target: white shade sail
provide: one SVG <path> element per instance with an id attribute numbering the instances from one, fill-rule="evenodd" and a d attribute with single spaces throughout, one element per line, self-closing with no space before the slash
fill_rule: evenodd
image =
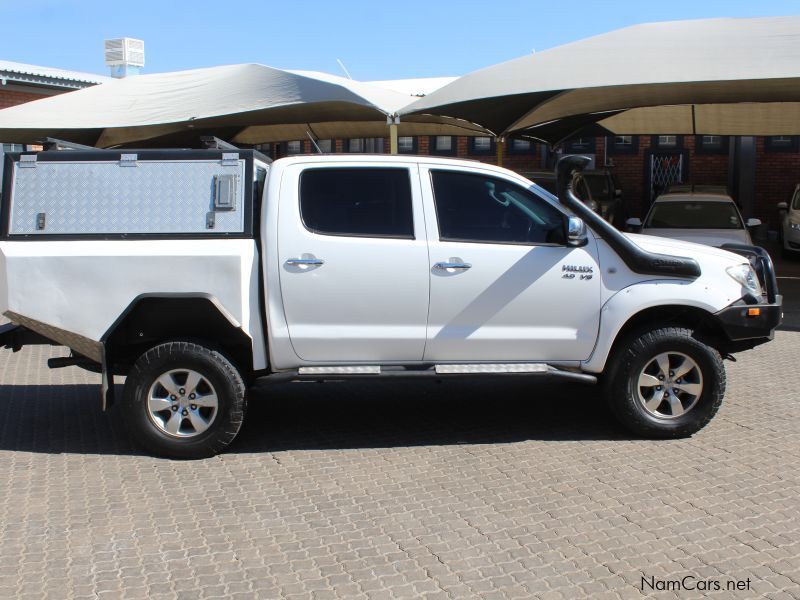
<path id="1" fill-rule="evenodd" d="M 104 147 L 156 139 L 178 141 L 209 133 L 244 143 L 256 143 L 304 138 L 307 132 L 323 137 L 345 137 L 353 133 L 374 136 L 388 135 L 387 118 L 413 99 L 406 94 L 379 86 L 317 72 L 281 70 L 257 64 L 243 64 L 177 72 L 129 77 L 70 93 L 46 98 L 0 111 L 0 140 L 29 143 L 46 136 Z M 447 117 L 416 117 L 403 124 L 403 130 L 436 134 L 485 134 L 484 129 Z"/>
<path id="2" fill-rule="evenodd" d="M 501 135 L 521 132 L 550 141 L 559 141 L 596 122 L 616 133 L 684 133 L 766 135 L 779 131 L 784 134 L 800 134 L 794 103 L 800 102 L 800 16 L 745 19 L 714 19 L 644 24 L 625 28 L 492 66 L 467 75 L 400 110 L 402 115 L 443 115 L 475 122 Z"/>

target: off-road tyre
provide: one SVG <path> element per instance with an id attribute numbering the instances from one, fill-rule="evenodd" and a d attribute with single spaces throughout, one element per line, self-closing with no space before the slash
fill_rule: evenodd
<path id="1" fill-rule="evenodd" d="M 217 351 L 195 343 L 183 341 L 172 341 L 155 346 L 143 354 L 134 364 L 127 378 L 120 407 L 121 416 L 132 437 L 148 451 L 159 456 L 180 459 L 194 459 L 211 457 L 222 451 L 234 440 L 242 425 L 246 410 L 246 387 L 241 374 L 227 358 Z M 173 372 L 180 372 L 183 368 L 202 375 L 217 399 L 216 414 L 202 433 L 180 437 L 168 434 L 151 415 L 149 403 L 153 387 L 161 376 Z"/>
<path id="2" fill-rule="evenodd" d="M 610 368 L 604 380 L 606 401 L 616 418 L 623 426 L 636 435 L 651 438 L 681 438 L 690 436 L 706 426 L 721 406 L 726 386 L 726 375 L 722 359 L 718 351 L 695 337 L 693 330 L 683 327 L 641 328 L 620 341 L 617 352 L 609 359 Z M 650 412 L 640 398 L 639 378 L 645 368 L 664 352 L 688 356 L 695 363 L 702 378 L 702 390 L 692 407 L 679 416 L 659 417 Z"/>

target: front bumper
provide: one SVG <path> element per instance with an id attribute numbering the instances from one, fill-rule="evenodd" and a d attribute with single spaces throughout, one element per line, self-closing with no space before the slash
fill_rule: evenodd
<path id="1" fill-rule="evenodd" d="M 748 295 L 714 315 L 720 328 L 727 339 L 725 343 L 728 352 L 734 352 L 750 348 L 773 339 L 775 330 L 783 319 L 782 296 L 779 294 L 774 266 L 768 252 L 761 247 L 736 244 L 725 244 L 722 248 L 746 257 L 756 272 L 765 295 L 760 298 Z"/>
<path id="2" fill-rule="evenodd" d="M 714 314 L 720 328 L 731 342 L 749 342 L 742 345 L 748 348 L 770 340 L 774 337 L 774 331 L 781 322 L 783 315 L 781 295 L 776 295 L 774 303 L 748 304 L 744 299 Z"/>

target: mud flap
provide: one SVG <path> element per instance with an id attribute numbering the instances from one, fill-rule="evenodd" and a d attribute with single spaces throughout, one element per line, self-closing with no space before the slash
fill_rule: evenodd
<path id="1" fill-rule="evenodd" d="M 101 381 L 101 405 L 104 413 L 108 408 L 114 404 L 115 397 L 114 372 L 112 363 L 110 357 L 108 346 L 104 344 L 102 352 L 102 361 L 101 366 L 102 370 Z"/>

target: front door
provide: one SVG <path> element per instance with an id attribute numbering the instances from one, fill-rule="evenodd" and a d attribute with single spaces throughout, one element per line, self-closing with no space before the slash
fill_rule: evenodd
<path id="1" fill-rule="evenodd" d="M 356 166 L 351 162 L 314 166 L 298 164 L 287 169 L 281 184 L 279 222 L 280 289 L 292 346 L 300 359 L 328 364 L 338 362 L 405 362 L 421 360 L 424 350 L 429 290 L 428 255 L 417 166 L 405 163 Z"/>
<path id="2" fill-rule="evenodd" d="M 568 247 L 565 243 L 564 214 L 536 192 L 492 173 L 476 174 L 473 170 L 448 169 L 423 168 L 422 178 L 433 183 L 424 188 L 430 247 L 431 296 L 425 361 L 575 361 L 589 358 L 595 343 L 599 326 L 600 280 L 596 243 L 592 237 L 584 248 Z"/>

